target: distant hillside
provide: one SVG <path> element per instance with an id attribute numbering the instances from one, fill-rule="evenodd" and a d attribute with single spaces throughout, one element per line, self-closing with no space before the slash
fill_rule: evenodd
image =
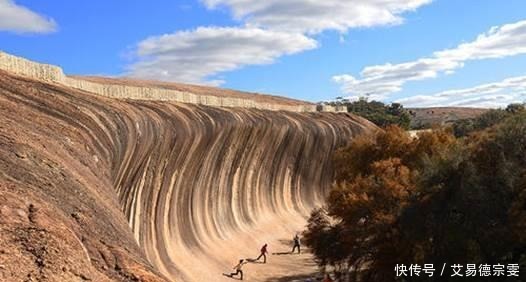
<path id="1" fill-rule="evenodd" d="M 488 109 L 476 108 L 450 107 L 436 107 L 434 108 L 410 108 L 408 109 L 411 115 L 411 128 L 424 128 L 429 127 L 436 124 L 443 124 L 453 122 L 457 120 L 468 119 L 477 117 L 489 110 Z"/>

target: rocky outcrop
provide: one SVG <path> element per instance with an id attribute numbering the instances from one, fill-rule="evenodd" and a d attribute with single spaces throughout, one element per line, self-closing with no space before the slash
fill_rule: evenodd
<path id="1" fill-rule="evenodd" d="M 65 75 L 60 67 L 46 64 L 42 64 L 31 61 L 24 58 L 19 57 L 8 54 L 4 52 L 0 51 L 0 69 L 16 74 L 21 75 L 39 80 L 53 82 L 51 81 L 61 82 L 65 80 Z"/>
<path id="2" fill-rule="evenodd" d="M 0 281 L 205 281 L 216 281 L 221 270 L 229 269 L 233 260 L 277 234 L 290 234 L 291 230 L 300 229 L 311 209 L 320 204 L 331 183 L 330 152 L 354 136 L 376 130 L 371 123 L 349 114 L 277 112 L 254 109 L 209 107 L 200 105 L 155 101 L 115 100 L 60 85 L 13 75 L 0 71 Z M 43 68 L 32 75 L 48 77 L 52 69 Z"/>
<path id="3" fill-rule="evenodd" d="M 52 65 L 36 63 L 23 58 L 17 57 L 0 51 L 0 69 L 13 73 L 40 80 L 53 82 L 106 97 L 122 99 L 148 100 L 163 101 L 170 101 L 219 107 L 229 107 L 252 108 L 277 111 L 310 112 L 322 111 L 327 112 L 342 112 L 338 109 L 331 106 L 323 106 L 320 110 L 314 105 L 305 103 L 301 105 L 289 105 L 282 103 L 268 103 L 258 102 L 252 99 L 221 97 L 210 95 L 201 95 L 185 91 L 181 91 L 159 87 L 132 86 L 128 85 L 104 83 L 99 83 L 75 77 L 69 77 L 64 74 L 61 68 Z"/>

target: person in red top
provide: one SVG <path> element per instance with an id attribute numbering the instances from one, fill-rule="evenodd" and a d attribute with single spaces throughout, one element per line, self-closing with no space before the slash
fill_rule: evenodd
<path id="1" fill-rule="evenodd" d="M 258 261 L 262 256 L 263 258 L 263 263 L 266 263 L 266 254 L 268 253 L 267 248 L 268 245 L 266 244 L 264 244 L 260 251 L 261 252 L 257 259 L 255 260 Z"/>

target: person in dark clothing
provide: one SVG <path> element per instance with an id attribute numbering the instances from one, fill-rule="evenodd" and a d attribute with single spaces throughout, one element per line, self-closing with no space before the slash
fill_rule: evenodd
<path id="1" fill-rule="evenodd" d="M 293 239 L 294 245 L 291 253 L 295 253 L 294 252 L 297 247 L 298 251 L 298 255 L 299 254 L 301 253 L 300 244 L 300 239 L 298 234 L 297 233 Z"/>
<path id="2" fill-rule="evenodd" d="M 224 274 L 224 275 L 232 278 L 235 276 L 240 275 L 240 280 L 243 280 L 243 273 L 242 269 L 243 265 L 247 264 L 246 260 L 240 259 L 239 263 L 235 266 L 233 268 L 236 272 L 231 273 L 227 275 L 228 274 Z"/>
<path id="3" fill-rule="evenodd" d="M 266 254 L 268 253 L 267 248 L 268 245 L 266 244 L 264 244 L 260 251 L 261 252 L 259 256 L 257 257 L 256 261 L 258 261 L 262 256 L 263 258 L 263 263 L 266 263 Z"/>

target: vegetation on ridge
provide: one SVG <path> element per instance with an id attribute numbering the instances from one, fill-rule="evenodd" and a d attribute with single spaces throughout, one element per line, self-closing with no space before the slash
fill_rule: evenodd
<path id="1" fill-rule="evenodd" d="M 466 119 L 455 121 L 452 125 L 455 136 L 460 137 L 466 136 L 471 133 L 485 129 L 495 125 L 499 123 L 513 115 L 526 111 L 526 108 L 524 104 L 511 104 L 505 109 L 492 109 L 476 118 Z"/>
<path id="2" fill-rule="evenodd" d="M 342 99 L 339 96 L 336 101 L 327 103 L 332 106 L 343 106 L 347 108 L 347 111 L 363 117 L 380 127 L 386 127 L 392 125 L 397 125 L 402 128 L 409 129 L 411 121 L 410 113 L 399 103 L 394 103 L 387 105 L 378 101 L 369 101 L 365 98 L 361 98 L 357 101 L 352 102 L 346 99 Z"/>

